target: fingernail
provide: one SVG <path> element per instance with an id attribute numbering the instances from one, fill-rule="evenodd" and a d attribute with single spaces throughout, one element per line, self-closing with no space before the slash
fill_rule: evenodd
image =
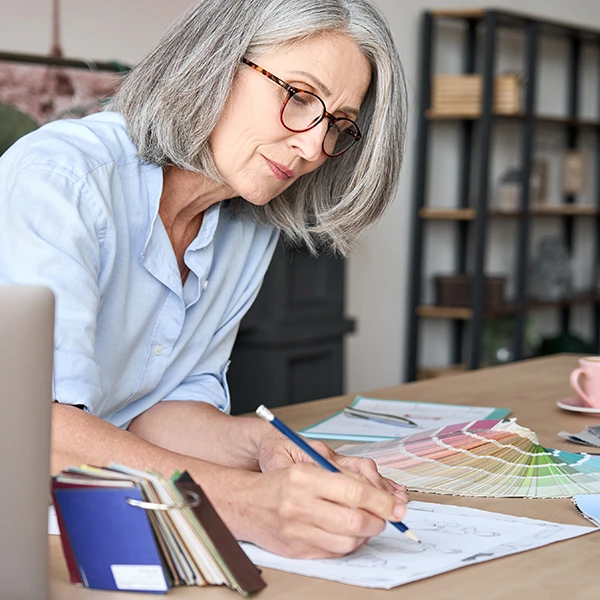
<path id="1" fill-rule="evenodd" d="M 398 520 L 404 517 L 406 510 L 404 505 L 400 504 L 394 508 L 393 514 Z"/>

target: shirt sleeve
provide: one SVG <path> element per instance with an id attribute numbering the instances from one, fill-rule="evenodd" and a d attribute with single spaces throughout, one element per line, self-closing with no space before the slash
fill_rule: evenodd
<path id="1" fill-rule="evenodd" d="M 0 196 L 0 220 L 2 227 L 0 238 L 0 279 L 2 283 L 41 285 L 48 287 L 54 292 L 56 299 L 54 375 L 54 399 L 62 403 L 82 405 L 90 411 L 101 396 L 99 367 L 93 359 L 96 330 L 96 319 L 100 298 L 98 283 L 100 264 L 99 219 L 92 209 L 84 188 L 71 178 L 71 174 L 66 170 L 42 166 L 26 168 L 13 176 Z"/>
<path id="2" fill-rule="evenodd" d="M 210 403 L 225 413 L 230 413 L 231 403 L 226 376 L 232 350 L 241 320 L 256 299 L 277 244 L 279 231 L 269 227 L 270 232 L 266 240 L 258 243 L 250 254 L 225 312 L 225 317 L 214 334 L 209 344 L 192 373 L 162 400 L 200 401 Z"/>

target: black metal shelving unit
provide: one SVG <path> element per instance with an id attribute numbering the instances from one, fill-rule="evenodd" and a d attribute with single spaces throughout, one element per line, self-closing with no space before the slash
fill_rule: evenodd
<path id="1" fill-rule="evenodd" d="M 561 333 L 569 332 L 572 305 L 586 303 L 592 307 L 593 342 L 600 352 L 600 296 L 595 289 L 596 269 L 600 253 L 597 241 L 600 237 L 600 183 L 596 183 L 595 204 L 590 210 L 580 210 L 573 195 L 565 195 L 560 210 L 537 210 L 530 206 L 530 179 L 536 128 L 548 124 L 564 126 L 566 135 L 565 149 L 578 149 L 581 129 L 589 129 L 596 134 L 596 172 L 600 174 L 600 100 L 596 119 L 580 119 L 581 59 L 583 46 L 590 45 L 600 49 L 600 31 L 527 15 L 495 9 L 426 11 L 423 15 L 420 50 L 421 60 L 415 165 L 405 378 L 410 381 L 417 378 L 421 320 L 428 318 L 443 318 L 452 320 L 451 362 L 472 369 L 480 367 L 484 319 L 489 316 L 513 315 L 513 354 L 515 361 L 523 358 L 525 321 L 527 312 L 536 308 L 554 306 L 560 313 Z M 591 290 L 553 303 L 534 302 L 527 298 L 527 263 L 532 219 L 546 216 L 561 218 L 564 241 L 569 249 L 573 247 L 574 219 L 583 217 L 595 219 L 595 238 L 593 242 L 594 270 Z M 478 115 L 436 114 L 431 108 L 434 52 L 438 30 L 448 20 L 462 22 L 464 34 L 463 69 L 465 74 L 478 72 L 482 79 L 481 109 Z M 473 281 L 470 306 L 460 309 L 422 305 L 424 270 L 423 248 L 427 233 L 427 224 L 432 220 L 445 220 L 457 227 L 457 241 L 455 249 L 455 274 L 466 274 L 469 265 Z M 509 214 L 497 215 L 490 208 L 490 155 L 495 126 L 506 118 L 520 125 L 520 154 L 521 180 L 520 209 Z M 486 244 L 490 219 L 501 216 L 517 218 L 516 257 L 514 268 L 514 296 L 510 304 L 491 310 L 486 308 L 484 294 Z M 428 155 L 434 122 L 452 120 L 460 123 L 458 182 L 458 201 L 455 209 L 435 209 L 435 198 L 428 204 Z M 536 113 L 536 87 L 539 69 L 540 41 L 543 36 L 558 36 L 568 41 L 570 53 L 567 79 L 566 113 L 563 117 L 548 117 Z M 498 56 L 498 33 L 503 28 L 518 30 L 524 34 L 523 78 L 524 82 L 522 112 L 514 115 L 495 115 L 493 105 L 494 81 Z"/>

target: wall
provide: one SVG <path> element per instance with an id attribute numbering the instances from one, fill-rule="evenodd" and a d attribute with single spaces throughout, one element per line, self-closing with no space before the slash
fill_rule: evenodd
<path id="1" fill-rule="evenodd" d="M 61 0 L 61 37 L 64 56 L 102 60 L 116 59 L 128 63 L 134 63 L 145 53 L 168 26 L 190 4 L 190 0 L 104 0 L 100 2 L 89 0 Z M 52 0 L 1 0 L 2 14 L 0 21 L 0 49 L 31 53 L 48 53 L 51 43 Z"/>
<path id="2" fill-rule="evenodd" d="M 413 153 L 416 121 L 414 113 L 410 118 L 406 157 L 396 200 L 378 226 L 364 237 L 349 263 L 347 309 L 349 314 L 358 316 L 358 333 L 350 338 L 347 347 L 347 391 L 365 390 L 396 384 L 402 381 L 406 339 L 405 335 L 407 315 L 406 301 L 409 257 L 409 246 L 413 169 Z M 418 48 L 421 11 L 432 8 L 461 8 L 486 6 L 479 0 L 438 0 L 434 1 L 416 0 L 400 2 L 396 0 L 376 0 L 377 5 L 385 12 L 391 25 L 404 65 L 410 89 L 410 103 L 413 108 L 417 106 L 416 90 L 418 78 Z M 561 0 L 530 0 L 525 6 L 521 0 L 497 0 L 492 6 L 600 28 L 600 4 L 595 0 L 579 0 L 568 2 Z M 448 332 L 442 322 L 433 324 L 433 343 L 424 349 L 423 363 L 434 364 L 447 357 L 436 354 L 445 344 L 434 343 Z M 428 255 L 444 255 L 443 247 L 437 242 L 434 248 L 428 248 Z M 452 156 L 445 155 L 442 159 L 446 161 Z"/>
<path id="3" fill-rule="evenodd" d="M 363 237 L 348 263 L 347 290 L 347 313 L 357 318 L 359 330 L 350 337 L 347 344 L 346 376 L 347 390 L 356 391 L 397 384 L 401 381 L 404 361 L 408 252 L 415 117 L 410 115 L 406 158 L 396 200 L 379 224 Z M 62 0 L 62 45 L 65 56 L 103 60 L 116 59 L 133 64 L 147 50 L 163 31 L 189 4 L 189 0 L 104 0 L 100 2 L 88 0 Z M 51 19 L 51 0 L 21 0 L 14 2 L 2 1 L 10 10 L 4 9 L 0 23 L 0 50 L 36 53 L 46 53 L 50 47 Z M 418 37 L 421 12 L 428 8 L 481 6 L 481 1 L 374 0 L 388 17 L 404 64 L 409 86 L 411 106 L 416 106 L 415 92 L 418 67 Z M 529 0 L 525 10 L 532 14 L 600 28 L 600 3 L 596 0 Z M 498 0 L 492 4 L 498 8 L 523 10 L 523 0 Z"/>

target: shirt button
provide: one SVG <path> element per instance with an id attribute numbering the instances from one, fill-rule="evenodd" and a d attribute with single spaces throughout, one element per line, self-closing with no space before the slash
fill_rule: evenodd
<path id="1" fill-rule="evenodd" d="M 160 356 L 163 354 L 163 348 L 161 345 L 157 345 L 154 347 L 154 351 L 155 355 Z"/>
<path id="2" fill-rule="evenodd" d="M 206 290 L 208 286 L 209 282 L 210 281 L 206 280 L 203 283 L 203 290 Z"/>

